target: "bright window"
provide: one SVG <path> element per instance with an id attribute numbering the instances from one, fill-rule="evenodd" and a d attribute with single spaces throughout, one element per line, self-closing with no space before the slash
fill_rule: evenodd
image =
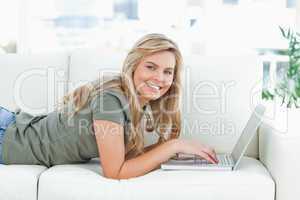
<path id="1" fill-rule="evenodd" d="M 231 54 L 242 53 L 260 49 L 276 49 L 285 48 L 285 43 L 280 34 L 278 26 L 294 27 L 296 14 L 296 0 L 175 0 L 107 0 L 103 1 L 98 0 L 12 0 L 6 2 L 4 7 L 0 6 L 0 21 L 4 31 L 0 32 L 0 46 L 6 51 L 13 51 L 11 46 L 17 45 L 19 52 L 70 51 L 77 48 L 96 47 L 121 51 L 128 49 L 139 36 L 151 32 L 159 32 L 167 34 L 178 42 L 185 54 L 202 54 L 207 55 L 214 54 Z"/>
<path id="2" fill-rule="evenodd" d="M 18 0 L 13 0 L 9 1 L 5 1 L 0 7 L 0 23 L 1 27 L 0 36 L 0 54 L 7 53 L 16 53 L 17 51 L 17 46 L 16 46 L 19 35 L 18 36 L 19 30 L 18 32 L 19 22 L 19 14 L 18 16 L 19 11 L 19 7 Z"/>

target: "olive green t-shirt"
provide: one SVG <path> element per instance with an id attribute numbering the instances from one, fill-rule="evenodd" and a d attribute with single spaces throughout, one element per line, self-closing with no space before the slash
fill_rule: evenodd
<path id="1" fill-rule="evenodd" d="M 16 112 L 16 121 L 6 129 L 2 148 L 2 159 L 5 164 L 31 164 L 44 165 L 48 167 L 59 164 L 68 164 L 86 162 L 91 159 L 99 156 L 94 132 L 92 123 L 94 119 L 109 120 L 120 124 L 124 127 L 125 139 L 125 144 L 128 137 L 128 124 L 130 121 L 130 117 L 128 101 L 122 91 L 115 89 L 109 89 L 93 97 L 91 101 L 85 107 L 72 117 L 69 116 L 59 111 L 54 111 L 46 115 L 34 116 L 25 112 Z M 67 106 L 63 109 L 73 109 L 73 106 Z"/>

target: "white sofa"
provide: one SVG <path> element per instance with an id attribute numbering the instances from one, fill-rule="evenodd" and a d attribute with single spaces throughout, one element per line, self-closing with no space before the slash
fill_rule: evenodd
<path id="1" fill-rule="evenodd" d="M 281 136 L 269 126 L 264 124 L 259 130 L 260 137 L 256 136 L 249 146 L 247 153 L 237 171 L 230 172 L 216 171 L 168 171 L 156 170 L 149 173 L 144 176 L 125 180 L 114 180 L 103 177 L 99 160 L 95 159 L 85 164 L 59 165 L 49 168 L 41 166 L 15 165 L 0 165 L 0 199 L 11 200 L 51 200 L 107 199 L 196 199 L 214 199 L 275 200 L 288 200 L 295 199 L 299 193 L 293 184 L 292 177 L 300 178 L 296 170 L 300 162 L 294 159 L 298 164 L 291 166 L 287 164 L 292 157 L 288 157 L 284 154 L 292 150 L 299 153 L 298 143 L 285 139 L 281 140 Z M 219 152 L 230 152 L 251 113 L 253 106 L 259 97 L 260 82 L 262 77 L 262 69 L 255 55 L 234 57 L 207 57 L 191 56 L 185 57 L 185 64 L 183 76 L 183 89 L 184 93 L 182 102 L 183 116 L 183 130 L 182 137 L 198 139 L 212 146 Z M 65 53 L 30 55 L 0 55 L 1 76 L 0 81 L 0 105 L 13 110 L 18 107 L 34 114 L 42 114 L 52 111 L 55 103 L 66 93 L 79 85 L 98 77 L 100 72 L 120 69 L 125 56 L 124 52 L 113 52 L 90 49 L 88 50 L 78 50 L 71 53 Z M 146 145 L 151 144 L 157 139 L 154 134 L 146 134 Z M 283 164 L 277 160 L 284 156 Z M 208 113 L 203 115 L 204 108 Z M 193 99 L 195 95 L 200 98 Z"/>

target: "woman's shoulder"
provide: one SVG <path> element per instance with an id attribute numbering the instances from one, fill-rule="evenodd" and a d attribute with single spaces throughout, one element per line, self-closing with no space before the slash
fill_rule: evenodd
<path id="1" fill-rule="evenodd" d="M 124 92 L 120 89 L 116 88 L 108 88 L 110 89 L 106 89 L 96 94 L 96 95 L 91 102 L 92 109 L 96 109 L 102 106 L 102 105 L 106 108 L 104 109 L 116 110 L 120 109 L 124 111 L 126 116 L 130 119 L 130 116 L 129 103 L 126 97 Z"/>
<path id="2" fill-rule="evenodd" d="M 128 101 L 125 95 L 124 91 L 119 88 L 111 88 L 107 89 L 103 91 L 103 95 L 107 95 L 112 96 L 118 99 L 122 105 L 127 104 L 128 104 Z"/>
<path id="3" fill-rule="evenodd" d="M 96 80 L 90 82 L 90 84 L 96 88 L 93 94 L 91 95 L 95 98 L 104 96 L 111 99 L 115 98 L 121 101 L 121 103 L 125 103 L 127 101 L 127 97 L 126 99 L 125 94 L 120 85 L 120 75 L 114 75 L 110 74 L 105 76 L 100 79 L 96 79 Z"/>

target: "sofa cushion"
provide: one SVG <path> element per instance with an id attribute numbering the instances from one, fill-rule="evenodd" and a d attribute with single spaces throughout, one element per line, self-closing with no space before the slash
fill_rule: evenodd
<path id="1" fill-rule="evenodd" d="M 256 55 L 224 56 L 195 56 L 191 55 L 185 58 L 185 63 L 182 80 L 183 87 L 182 120 L 182 128 L 183 126 L 182 136 L 188 138 L 198 139 L 202 142 L 215 148 L 218 153 L 226 153 L 231 152 L 247 122 L 257 101 L 261 98 L 260 91 L 256 91 L 255 88 L 259 90 L 262 86 L 260 81 L 262 78 L 262 68 Z M 245 155 L 258 158 L 258 143 L 256 134 Z"/>
<path id="2" fill-rule="evenodd" d="M 110 199 L 122 199 L 122 185 L 119 180 L 108 179 L 102 176 L 102 170 L 99 164 L 99 159 L 92 159 L 88 164 L 84 164 L 57 165 L 50 168 L 40 177 L 39 184 L 39 188 L 38 199 L 41 200 L 69 200 L 78 200 L 87 199 L 91 200 L 98 199 L 96 200 L 103 199 L 107 200 Z"/>
<path id="3" fill-rule="evenodd" d="M 10 200 L 19 200 L 23 199 L 30 200 L 37 200 L 38 181 L 40 174 L 47 168 L 43 166 L 33 165 L 4 165 L 0 164 L 0 198 Z"/>
<path id="4" fill-rule="evenodd" d="M 72 52 L 70 59 L 70 68 L 69 77 L 68 90 L 71 91 L 79 86 L 91 81 L 99 78 L 107 74 L 112 74 L 119 73 L 122 67 L 123 62 L 126 56 L 126 52 L 114 51 L 107 49 L 100 49 L 94 48 L 92 49 L 78 49 Z"/>
<path id="5" fill-rule="evenodd" d="M 13 111 L 17 108 L 20 108 L 24 111 L 33 114 L 42 114 L 50 112 L 54 109 L 54 105 L 65 95 L 68 64 L 68 53 L 40 53 L 38 54 L 27 54 L 29 55 L 10 54 L 0 55 L 0 67 L 6 70 L 1 71 L 0 87 L 0 91 L 5 91 L 0 98 L 0 105 Z"/>
<path id="6" fill-rule="evenodd" d="M 93 160 L 87 164 L 70 165 L 56 166 L 49 169 L 41 175 L 39 183 L 39 200 L 79 200 L 88 198 L 89 200 L 110 199 L 127 199 L 134 200 L 147 199 L 151 200 L 156 199 L 191 199 L 225 199 L 238 200 L 242 199 L 247 200 L 261 199 L 268 200 L 274 200 L 275 185 L 268 172 L 258 160 L 248 157 L 244 157 L 237 171 L 164 171 L 160 169 L 151 172 L 143 176 L 120 181 L 111 179 L 104 178 L 98 160 Z"/>

